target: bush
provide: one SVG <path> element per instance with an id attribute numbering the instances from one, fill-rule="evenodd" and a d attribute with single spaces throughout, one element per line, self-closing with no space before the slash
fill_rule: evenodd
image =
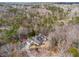
<path id="1" fill-rule="evenodd" d="M 64 9 L 60 7 L 54 6 L 48 6 L 47 9 L 51 11 L 52 11 L 52 15 L 57 17 L 58 20 L 62 20 L 68 17 L 66 16 L 68 15 L 70 11 L 65 11 L 64 13 Z"/>
<path id="2" fill-rule="evenodd" d="M 33 29 L 32 32 L 28 33 L 27 37 L 28 36 L 30 38 L 36 35 L 36 33 Z"/>
<path id="3" fill-rule="evenodd" d="M 11 39 L 12 36 L 16 34 L 19 27 L 19 25 L 18 24 L 14 24 L 11 28 L 10 30 L 5 31 L 5 35 L 4 40 L 5 38 L 7 42 L 13 41 Z"/>
<path id="4" fill-rule="evenodd" d="M 75 17 L 75 23 L 79 23 L 79 17 Z"/>
<path id="5" fill-rule="evenodd" d="M 18 12 L 17 11 L 17 8 L 11 8 L 7 11 L 14 13 Z"/>
<path id="6" fill-rule="evenodd" d="M 33 5 L 32 8 L 40 8 L 40 5 Z"/>
<path id="7" fill-rule="evenodd" d="M 74 57 L 79 57 L 79 51 L 75 48 L 70 48 L 69 51 Z"/>
<path id="8" fill-rule="evenodd" d="M 7 23 L 7 21 L 3 19 L 0 19 L 0 25 L 5 25 L 3 24 Z"/>
<path id="9" fill-rule="evenodd" d="M 75 18 L 71 18 L 73 19 L 68 22 L 74 24 L 79 24 L 79 17 L 73 17 Z"/>

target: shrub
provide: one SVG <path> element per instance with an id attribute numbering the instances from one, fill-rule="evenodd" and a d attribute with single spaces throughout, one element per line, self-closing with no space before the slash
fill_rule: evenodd
<path id="1" fill-rule="evenodd" d="M 17 8 L 11 8 L 7 11 L 14 13 L 18 12 L 17 11 Z"/>
<path id="2" fill-rule="evenodd" d="M 75 17 L 75 23 L 79 23 L 79 17 Z"/>
<path id="3" fill-rule="evenodd" d="M 79 57 L 79 51 L 75 48 L 70 48 L 69 51 L 74 57 Z"/>
<path id="4" fill-rule="evenodd" d="M 11 39 L 12 36 L 16 34 L 19 27 L 19 25 L 18 24 L 14 24 L 11 28 L 10 30 L 5 31 L 5 35 L 4 40 L 5 38 L 7 42 L 13 41 Z"/>
<path id="5" fill-rule="evenodd" d="M 73 17 L 75 18 L 71 18 L 73 19 L 68 22 L 74 24 L 79 24 L 79 17 Z"/>
<path id="6" fill-rule="evenodd" d="M 65 11 L 64 13 L 64 9 L 60 7 L 54 6 L 48 6 L 47 9 L 51 11 L 52 11 L 52 15 L 56 17 L 57 17 L 58 20 L 61 20 L 66 18 L 70 11 Z"/>
<path id="7" fill-rule="evenodd" d="M 36 35 L 36 33 L 33 29 L 32 32 L 28 33 L 27 37 L 28 36 L 30 38 Z"/>
<path id="8" fill-rule="evenodd" d="M 7 23 L 7 21 L 3 19 L 0 19 L 0 25 L 2 25 L 6 23 Z"/>
<path id="9" fill-rule="evenodd" d="M 32 8 L 40 8 L 40 5 L 33 5 Z"/>

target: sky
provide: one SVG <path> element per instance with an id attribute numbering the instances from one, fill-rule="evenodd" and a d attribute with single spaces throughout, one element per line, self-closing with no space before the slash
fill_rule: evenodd
<path id="1" fill-rule="evenodd" d="M 0 0 L 0 2 L 79 2 L 79 0 Z"/>

